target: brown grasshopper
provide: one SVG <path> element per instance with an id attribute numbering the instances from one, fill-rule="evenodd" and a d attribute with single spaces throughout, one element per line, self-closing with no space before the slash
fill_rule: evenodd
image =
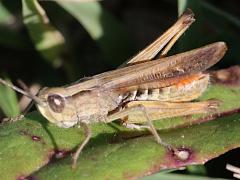
<path id="1" fill-rule="evenodd" d="M 209 74 L 202 72 L 216 63 L 223 57 L 227 49 L 225 42 L 218 42 L 193 50 L 168 57 L 164 57 L 177 40 L 188 28 L 194 21 L 193 13 L 188 9 L 178 20 L 175 24 L 171 27 L 160 37 L 130 60 L 122 67 L 112 71 L 102 73 L 89 78 L 86 78 L 73 84 L 61 87 L 45 88 L 41 90 L 37 96 L 34 95 L 8 83 L 1 79 L 0 82 L 25 95 L 35 101 L 37 107 L 41 114 L 51 122 L 61 127 L 68 128 L 80 123 L 86 134 L 86 138 L 79 146 L 73 157 L 73 167 L 75 167 L 80 153 L 91 137 L 91 130 L 89 124 L 96 122 L 101 122 L 108 123 L 120 118 L 126 127 L 138 129 L 146 128 L 153 134 L 157 142 L 167 148 L 174 149 L 169 145 L 161 140 L 152 122 L 154 120 L 171 117 L 211 112 L 216 110 L 219 104 L 217 100 L 210 100 L 198 102 L 189 102 L 196 99 L 206 90 L 209 83 Z M 150 61 L 159 54 L 158 58 L 152 61 Z"/>

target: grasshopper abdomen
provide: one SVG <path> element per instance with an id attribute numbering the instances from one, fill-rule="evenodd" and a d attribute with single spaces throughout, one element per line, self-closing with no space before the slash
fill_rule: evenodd
<path id="1" fill-rule="evenodd" d="M 130 101 L 154 101 L 173 102 L 177 102 L 190 101 L 196 99 L 201 96 L 204 91 L 206 90 L 209 83 L 209 75 L 200 73 L 199 74 L 195 74 L 181 79 L 177 82 L 171 85 L 164 87 L 159 88 L 155 88 L 137 89 L 133 91 L 128 92 L 121 96 L 122 98 L 122 102 L 124 103 Z"/>

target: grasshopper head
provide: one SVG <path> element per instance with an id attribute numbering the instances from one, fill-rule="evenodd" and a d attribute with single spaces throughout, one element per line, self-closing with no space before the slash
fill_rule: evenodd
<path id="1" fill-rule="evenodd" d="M 11 84 L 4 80 L 0 78 L 0 83 L 26 96 L 31 99 L 35 102 L 37 107 L 43 116 L 51 122 L 61 127 L 65 127 L 66 128 L 74 126 L 78 121 L 77 109 L 71 95 L 68 94 L 64 88 L 45 88 L 40 91 L 38 95 L 39 96 L 33 95 L 30 91 L 26 91 Z"/>
<path id="2" fill-rule="evenodd" d="M 40 104 L 36 102 L 36 105 L 41 114 L 47 119 L 51 122 L 61 127 L 65 127 L 66 128 L 74 126 L 78 121 L 77 114 L 74 102 L 70 95 L 68 97 L 67 93 L 64 88 L 43 88 L 39 93 L 38 98 L 40 98 L 44 103 Z"/>

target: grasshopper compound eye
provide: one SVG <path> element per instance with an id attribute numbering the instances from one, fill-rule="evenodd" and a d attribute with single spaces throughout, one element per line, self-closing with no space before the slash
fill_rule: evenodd
<path id="1" fill-rule="evenodd" d="M 62 112 L 65 106 L 65 98 L 57 94 L 52 94 L 48 96 L 47 101 L 49 105 L 49 106 L 53 112 L 60 113 Z"/>
<path id="2" fill-rule="evenodd" d="M 48 88 L 46 87 L 41 90 L 38 95 L 39 98 L 43 99 L 46 105 L 44 106 L 37 104 L 36 104 L 38 109 L 40 112 L 46 119 L 60 127 L 68 128 L 74 126 L 78 121 L 78 119 L 76 111 L 75 103 L 69 95 L 65 88 L 59 87 Z"/>

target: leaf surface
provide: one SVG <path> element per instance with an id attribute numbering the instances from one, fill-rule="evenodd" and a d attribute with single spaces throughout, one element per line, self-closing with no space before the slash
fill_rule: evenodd
<path id="1" fill-rule="evenodd" d="M 34 178 L 41 179 L 121 179 L 134 179 L 155 173 L 161 170 L 179 168 L 183 166 L 198 164 L 202 164 L 232 149 L 240 146 L 240 114 L 238 114 L 240 106 L 240 87 L 221 85 L 212 85 L 200 100 L 214 98 L 223 101 L 218 113 L 210 115 L 201 115 L 190 117 L 183 117 L 160 120 L 155 122 L 157 128 L 162 139 L 175 147 L 180 151 L 188 154 L 186 159 L 182 159 L 155 142 L 152 136 L 146 131 L 140 131 L 130 130 L 120 126 L 116 123 L 104 124 L 93 124 L 92 127 L 94 133 L 90 142 L 85 148 L 78 161 L 78 165 L 75 170 L 71 169 L 71 152 L 79 143 L 83 141 L 84 136 L 81 128 L 75 128 L 63 129 L 47 122 L 41 115 L 36 112 L 29 114 L 26 119 L 15 123 L 3 124 L 0 128 L 0 157 L 1 161 L 0 166 L 1 172 L 0 179 L 10 179 L 22 177 L 30 175 Z M 205 121 L 209 122 L 201 123 Z"/>

